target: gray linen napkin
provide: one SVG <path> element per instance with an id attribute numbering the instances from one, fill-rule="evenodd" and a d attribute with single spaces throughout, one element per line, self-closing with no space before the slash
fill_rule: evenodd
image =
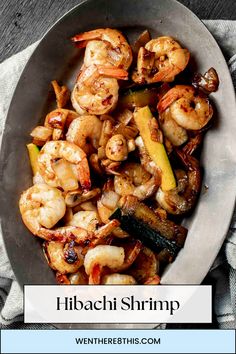
<path id="1" fill-rule="evenodd" d="M 236 328 L 236 230 L 236 210 L 224 245 L 211 270 L 210 275 L 215 281 L 216 285 L 214 305 L 215 311 L 220 328 Z M 0 328 L 52 328 L 51 326 L 43 325 L 27 325 L 22 323 L 23 303 L 23 294 L 16 280 L 7 257 L 3 243 L 1 232 L 0 233 Z M 0 66 L 0 142 L 7 112 L 14 89 L 24 67 L 27 61 L 39 42 L 33 44 L 21 52 L 4 61 Z M 228 62 L 231 73 L 236 87 L 236 21 L 212 20 L 204 21 L 205 24 L 215 37 L 222 49 Z"/>

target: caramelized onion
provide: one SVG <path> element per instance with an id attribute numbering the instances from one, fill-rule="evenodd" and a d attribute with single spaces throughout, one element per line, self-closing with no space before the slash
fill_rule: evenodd
<path id="1" fill-rule="evenodd" d="M 219 79 L 218 75 L 216 71 L 212 66 L 207 72 L 203 75 L 199 73 L 195 74 L 192 83 L 195 88 L 201 89 L 204 93 L 209 94 L 218 90 L 219 83 Z"/>

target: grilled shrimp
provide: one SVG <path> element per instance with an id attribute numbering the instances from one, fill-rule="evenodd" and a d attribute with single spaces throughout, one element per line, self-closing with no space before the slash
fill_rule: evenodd
<path id="1" fill-rule="evenodd" d="M 72 121 L 69 127 L 66 137 L 67 141 L 68 141 L 77 145 L 87 154 L 91 154 L 95 150 L 93 149 L 98 149 L 99 145 L 99 141 L 101 133 L 102 127 L 102 122 L 94 115 L 85 115 L 79 117 Z"/>
<path id="2" fill-rule="evenodd" d="M 190 130 L 199 130 L 203 128 L 209 121 L 212 117 L 213 113 L 212 107 L 207 97 L 202 94 L 198 94 L 194 87 L 186 85 L 177 85 L 171 89 L 162 97 L 157 106 L 160 116 L 169 108 L 169 113 L 172 119 L 174 119 L 177 124 L 185 129 Z"/>
<path id="3" fill-rule="evenodd" d="M 78 271 L 78 270 L 83 264 L 84 257 L 82 253 L 82 246 L 75 246 L 73 241 L 69 243 L 65 244 L 61 242 L 55 241 L 45 242 L 43 246 L 44 246 L 44 253 L 50 267 L 55 270 L 59 271 L 62 274 L 70 273 L 74 273 Z"/>
<path id="4" fill-rule="evenodd" d="M 136 163 L 126 163 L 120 171 L 119 170 L 120 174 L 114 177 L 114 187 L 116 193 L 122 196 L 128 195 L 132 195 L 136 196 L 139 200 L 143 200 L 149 197 L 155 193 L 160 184 L 160 178 L 157 177 L 160 175 L 155 174 L 154 176 L 150 175 L 140 164 Z"/>
<path id="5" fill-rule="evenodd" d="M 66 205 L 62 193 L 57 189 L 49 186 L 45 184 L 36 184 L 28 189 L 22 193 L 19 203 L 20 210 L 24 223 L 33 234 L 36 234 L 37 230 L 42 226 L 47 228 L 51 228 L 64 216 L 66 209 Z"/>
<path id="6" fill-rule="evenodd" d="M 71 221 L 69 221 L 68 225 L 75 226 L 82 228 L 90 232 L 95 232 L 98 225 L 99 224 L 97 212 L 93 211 L 80 211 L 76 213 L 73 216 Z"/>
<path id="7" fill-rule="evenodd" d="M 156 199 L 160 206 L 164 209 L 171 214 L 178 215 L 186 213 L 190 211 L 193 207 L 195 203 L 201 187 L 201 174 L 198 160 L 192 156 L 186 154 L 182 151 L 178 150 L 176 152 L 184 165 L 188 173 L 182 170 L 177 170 L 176 175 L 178 183 L 177 187 L 169 191 L 163 191 L 159 188 L 156 195 Z"/>
<path id="8" fill-rule="evenodd" d="M 111 234 L 119 225 L 119 221 L 115 220 L 111 220 L 108 224 L 104 225 L 94 232 L 92 232 L 78 226 L 69 225 L 55 229 L 51 229 L 41 228 L 36 235 L 48 241 L 56 240 L 61 242 L 65 242 L 74 241 L 78 244 L 80 244 L 84 246 L 89 245 L 93 246 L 97 244 L 101 240 L 105 238 Z"/>
<path id="9" fill-rule="evenodd" d="M 99 245 L 92 249 L 91 249 L 86 253 L 84 261 L 84 265 L 86 273 L 89 275 L 95 265 L 106 266 L 110 268 L 110 269 L 114 269 L 121 266 L 124 262 L 125 255 L 124 251 L 125 250 L 121 247 L 106 245 Z"/>
<path id="10" fill-rule="evenodd" d="M 116 68 L 105 68 L 107 67 L 100 68 L 94 65 L 90 65 L 89 67 L 83 67 L 79 75 L 71 96 L 72 105 L 76 111 L 80 114 L 85 114 L 100 115 L 105 114 L 113 110 L 117 104 L 118 98 L 118 93 L 119 87 L 117 79 L 127 79 L 127 72 L 122 69 Z"/>
<path id="11" fill-rule="evenodd" d="M 24 224 L 34 235 L 48 241 L 56 240 L 62 242 L 74 240 L 78 243 L 82 243 L 86 241 L 91 240 L 95 235 L 79 227 L 73 226 L 68 226 L 55 229 L 52 229 L 65 214 L 66 210 L 66 205 L 61 191 L 46 184 L 36 184 L 23 192 L 20 198 L 19 205 L 20 210 Z"/>
<path id="12" fill-rule="evenodd" d="M 66 211 L 66 205 L 63 197 L 62 192 L 55 188 L 49 186 L 45 184 L 36 184 L 23 192 L 20 198 L 19 206 L 23 221 L 26 226 L 34 235 L 38 235 L 39 231 L 43 228 L 52 228 L 64 215 Z"/>
<path id="13" fill-rule="evenodd" d="M 137 283 L 133 276 L 124 274 L 114 273 L 112 274 L 103 276 L 102 279 L 102 284 L 111 285 L 133 285 L 137 284 Z"/>
<path id="14" fill-rule="evenodd" d="M 76 243 L 84 245 L 90 243 L 90 241 L 94 238 L 94 234 L 89 232 L 82 228 L 75 226 L 63 226 L 65 227 L 61 227 L 54 229 L 50 229 L 42 228 L 37 235 L 38 236 L 43 239 L 48 241 L 52 241 L 53 240 L 63 242 L 76 241 Z"/>
<path id="15" fill-rule="evenodd" d="M 91 186 L 89 165 L 85 153 L 81 148 L 74 144 L 67 141 L 48 141 L 43 147 L 39 154 L 38 161 L 38 165 L 39 171 L 42 176 L 47 184 L 53 187 L 61 187 L 60 181 L 55 172 L 53 168 L 53 162 L 57 159 L 63 159 L 67 161 L 74 166 L 76 176 L 80 183 L 83 189 L 88 190 Z"/>
<path id="16" fill-rule="evenodd" d="M 188 139 L 188 135 L 186 129 L 179 125 L 178 126 L 177 122 L 172 118 L 169 107 L 164 112 L 159 115 L 159 122 L 163 133 L 166 138 L 170 141 L 172 145 L 177 146 L 179 146 L 185 143 Z"/>
<path id="17" fill-rule="evenodd" d="M 185 143 L 188 139 L 188 135 L 186 129 L 185 129 L 176 123 L 176 121 L 172 118 L 169 107 L 163 113 L 159 115 L 159 120 L 162 131 L 165 137 L 170 141 L 172 145 L 177 146 L 179 146 Z"/>
<path id="18" fill-rule="evenodd" d="M 88 66 L 92 64 L 107 66 L 112 66 L 121 68 L 127 70 L 132 62 L 132 51 L 130 46 L 126 40 L 122 33 L 115 29 L 105 28 L 107 29 L 97 29 L 79 34 L 73 37 L 72 41 L 76 43 L 81 47 L 86 47 L 84 61 L 85 65 Z"/>
<path id="19" fill-rule="evenodd" d="M 173 81 L 176 75 L 183 71 L 187 65 L 190 57 L 190 53 L 187 49 L 183 49 L 173 38 L 166 36 L 165 36 L 150 40 L 145 46 L 139 49 L 137 64 L 137 70 L 134 72 L 132 77 L 135 82 L 140 83 L 152 83 L 161 81 L 166 82 Z"/>

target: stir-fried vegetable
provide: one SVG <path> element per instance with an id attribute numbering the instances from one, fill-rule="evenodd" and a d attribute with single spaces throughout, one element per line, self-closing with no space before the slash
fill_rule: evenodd
<path id="1" fill-rule="evenodd" d="M 120 199 L 119 206 L 122 210 L 123 214 L 132 215 L 136 218 L 142 221 L 153 229 L 159 232 L 163 236 L 168 239 L 175 241 L 181 248 L 185 241 L 187 234 L 187 229 L 180 225 L 175 224 L 173 221 L 167 219 L 163 219 L 154 212 L 153 210 L 133 196 L 127 196 Z"/>
<path id="2" fill-rule="evenodd" d="M 140 48 L 145 46 L 151 39 L 151 38 L 150 34 L 148 30 L 144 30 L 137 39 L 134 43 L 132 47 L 133 51 L 133 52 L 134 57 L 138 57 L 137 56 Z"/>
<path id="3" fill-rule="evenodd" d="M 176 256 L 180 248 L 175 241 L 168 240 L 167 238 L 163 237 L 160 233 L 153 229 L 142 221 L 134 217 L 134 216 L 122 214 L 122 210 L 118 208 L 112 215 L 109 219 L 115 219 L 119 220 L 121 224 L 121 228 L 132 235 L 138 237 L 144 244 L 158 252 L 162 248 L 167 248 L 170 253 Z"/>
<path id="4" fill-rule="evenodd" d="M 110 217 L 110 219 L 116 219 L 120 221 L 122 228 L 133 236 L 138 238 L 145 244 L 156 251 L 160 251 L 160 249 L 166 248 L 171 254 L 175 256 L 184 244 L 187 234 L 187 229 L 180 225 L 178 225 L 167 219 L 162 219 L 157 215 L 147 206 L 143 203 L 139 202 L 137 198 L 133 196 L 125 196 L 119 203 L 120 208 L 116 209 L 114 213 Z"/>
<path id="5" fill-rule="evenodd" d="M 38 141 L 42 144 L 37 144 L 40 145 L 44 145 L 47 140 L 49 140 L 52 135 L 53 131 L 53 129 L 49 127 L 40 126 L 36 126 L 33 130 L 30 135 L 34 138 L 34 140 Z"/>
<path id="6" fill-rule="evenodd" d="M 38 171 L 38 165 L 37 161 L 38 159 L 39 149 L 35 144 L 31 143 L 29 144 L 27 144 L 27 146 L 30 162 L 33 174 L 34 176 Z"/>
<path id="7" fill-rule="evenodd" d="M 119 199 L 119 195 L 113 191 L 104 191 L 101 200 L 102 204 L 109 209 L 113 210 L 115 209 Z"/>
<path id="8" fill-rule="evenodd" d="M 200 89 L 207 94 L 209 94 L 217 91 L 219 84 L 219 78 L 217 73 L 215 69 L 214 68 L 210 68 L 209 70 L 202 75 L 203 74 L 198 73 L 194 75 L 193 81 L 192 83 L 195 88 Z"/>
<path id="9" fill-rule="evenodd" d="M 145 146 L 151 158 L 155 163 L 162 171 L 162 180 L 161 184 L 162 190 L 170 190 L 176 187 L 176 183 L 175 179 L 168 157 L 164 146 L 162 143 L 152 140 L 150 126 L 150 122 L 153 117 L 151 112 L 148 106 L 137 109 L 134 114 L 134 118 L 136 123 L 138 127 Z"/>
<path id="10" fill-rule="evenodd" d="M 129 90 L 126 94 L 121 97 L 119 103 L 119 107 L 130 109 L 132 109 L 138 107 L 143 107 L 148 105 L 154 107 L 156 107 L 157 101 L 157 89 L 153 88 L 144 88 L 146 89 L 138 90 Z"/>

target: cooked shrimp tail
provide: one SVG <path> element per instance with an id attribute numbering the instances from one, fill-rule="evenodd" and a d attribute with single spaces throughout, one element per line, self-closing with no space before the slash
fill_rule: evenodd
<path id="1" fill-rule="evenodd" d="M 71 38 L 72 42 L 81 42 L 83 44 L 90 40 L 96 39 L 100 37 L 100 33 L 99 35 L 98 30 L 91 30 L 86 32 L 80 33 L 76 35 Z"/>
<path id="2" fill-rule="evenodd" d="M 99 239 L 104 238 L 110 235 L 120 224 L 118 220 L 111 220 L 110 222 L 105 225 L 101 227 L 96 231 L 95 230 L 95 235 L 96 239 Z"/>
<path id="3" fill-rule="evenodd" d="M 78 175 L 79 181 L 83 190 L 86 191 L 90 190 L 91 187 L 90 172 L 88 161 L 86 157 L 84 157 L 78 165 Z"/>
<path id="4" fill-rule="evenodd" d="M 190 139 L 186 145 L 184 146 L 183 151 L 186 155 L 191 155 L 198 149 L 201 144 L 203 140 L 203 135 L 204 134 L 200 133 L 195 136 L 191 138 Z"/>
<path id="5" fill-rule="evenodd" d="M 80 227 L 74 226 L 66 226 L 56 229 L 52 229 L 40 228 L 37 233 L 37 235 L 45 240 L 50 241 L 58 241 L 63 242 L 76 241 L 76 243 L 81 244 L 85 244 L 85 245 L 93 239 L 94 235 L 94 234 Z"/>
<path id="6" fill-rule="evenodd" d="M 164 112 L 171 104 L 181 97 L 184 96 L 192 97 L 194 94 L 195 90 L 192 86 L 182 85 L 176 85 L 176 86 L 168 91 L 167 92 L 158 103 L 157 108 L 159 112 L 160 113 Z"/>
<path id="7" fill-rule="evenodd" d="M 85 41 L 78 41 L 74 40 L 74 37 L 71 38 L 72 42 L 74 42 L 74 45 L 78 48 L 85 48 L 87 46 L 88 42 L 89 41 L 83 40 Z"/>
<path id="8" fill-rule="evenodd" d="M 75 44 L 82 43 L 78 46 L 82 47 L 86 47 L 85 58 L 85 65 L 87 66 L 93 64 L 100 64 L 108 66 L 113 66 L 125 69 L 126 70 L 128 69 L 132 62 L 133 57 L 131 48 L 127 41 L 120 31 L 115 29 L 105 28 L 106 29 L 101 28 L 78 34 L 71 39 Z"/>
<path id="9" fill-rule="evenodd" d="M 104 76 L 118 79 L 123 80 L 128 80 L 128 72 L 126 70 L 118 68 L 110 67 L 110 68 L 108 67 L 98 66 L 98 70 L 99 74 L 104 75 Z"/>
<path id="10" fill-rule="evenodd" d="M 176 152 L 183 163 L 185 167 L 188 171 L 188 176 L 189 182 L 187 188 L 185 192 L 185 197 L 191 207 L 193 206 L 200 191 L 201 185 L 201 173 L 200 169 L 199 162 L 195 157 L 188 155 L 182 151 L 181 150 L 177 150 Z"/>
<path id="11" fill-rule="evenodd" d="M 198 173 L 200 169 L 199 165 L 199 161 L 194 157 L 190 155 L 186 154 L 187 153 L 182 150 L 178 149 L 175 149 L 176 153 L 180 159 L 186 169 L 190 171 L 198 171 Z"/>
<path id="12" fill-rule="evenodd" d="M 159 102 L 157 106 L 160 115 L 165 113 L 166 110 L 169 109 L 170 118 L 174 119 L 177 124 L 185 129 L 190 130 L 199 130 L 206 126 L 208 122 L 209 122 L 213 115 L 213 110 L 208 98 L 202 94 L 199 94 L 192 86 L 182 85 L 176 85 L 165 94 Z"/>
<path id="13" fill-rule="evenodd" d="M 188 155 L 183 151 L 179 149 L 176 149 L 176 152 L 187 172 L 187 173 L 181 170 L 176 170 L 176 175 L 178 183 L 177 187 L 172 190 L 168 191 L 163 191 L 160 187 L 156 195 L 156 199 L 161 207 L 171 214 L 179 215 L 187 213 L 194 207 L 195 203 L 200 191 L 201 185 L 201 173 L 199 163 L 195 157 Z"/>

